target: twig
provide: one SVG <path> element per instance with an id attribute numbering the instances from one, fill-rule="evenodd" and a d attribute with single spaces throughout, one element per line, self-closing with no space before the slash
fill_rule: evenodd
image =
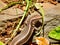
<path id="1" fill-rule="evenodd" d="M 26 9 L 24 12 L 23 16 L 16 28 L 13 32 L 13 33 L 11 37 L 12 39 L 16 34 L 16 30 L 17 32 L 20 26 L 21 28 L 21 24 L 28 11 L 29 5 L 29 0 L 27 0 L 27 4 Z"/>
<path id="2" fill-rule="evenodd" d="M 23 4 L 20 2 L 11 2 L 11 3 L 4 7 L 5 8 L 0 9 L 0 12 L 9 8 L 17 4 Z"/>
<path id="3" fill-rule="evenodd" d="M 38 31 L 40 32 L 35 35 L 41 34 L 40 33 L 43 28 L 43 38 L 44 36 L 44 11 L 42 7 L 41 8 L 41 4 L 40 6 L 37 2 L 35 5 L 35 7 L 40 10 L 38 11 L 41 13 L 42 17 L 42 27 L 40 31 Z"/>
<path id="4" fill-rule="evenodd" d="M 30 0 L 26 0 L 27 4 L 26 9 L 24 12 L 23 16 L 16 28 L 13 32 L 11 36 L 11 40 L 10 38 L 6 44 L 10 41 L 12 40 L 12 38 L 16 36 L 18 30 L 21 26 L 21 24 L 24 19 L 24 18 L 26 15 L 28 11 L 30 4 Z"/>

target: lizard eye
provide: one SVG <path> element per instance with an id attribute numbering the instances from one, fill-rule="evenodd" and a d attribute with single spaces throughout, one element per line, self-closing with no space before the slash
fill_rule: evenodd
<path id="1" fill-rule="evenodd" d="M 38 20 L 35 24 L 35 27 L 38 28 L 43 25 L 42 24 L 40 21 L 39 22 Z"/>

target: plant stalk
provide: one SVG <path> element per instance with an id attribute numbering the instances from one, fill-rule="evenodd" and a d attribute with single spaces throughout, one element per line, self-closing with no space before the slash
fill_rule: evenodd
<path id="1" fill-rule="evenodd" d="M 2 11 L 7 9 L 17 4 L 23 4 L 20 2 L 11 2 L 11 3 L 4 7 L 5 8 L 0 9 L 0 12 L 2 12 Z"/>

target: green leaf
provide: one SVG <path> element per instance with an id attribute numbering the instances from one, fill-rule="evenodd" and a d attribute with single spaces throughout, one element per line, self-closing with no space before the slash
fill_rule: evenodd
<path id="1" fill-rule="evenodd" d="M 48 36 L 51 38 L 58 40 L 60 40 L 60 26 L 57 27 L 50 31 L 50 32 Z"/>
<path id="2" fill-rule="evenodd" d="M 6 45 L 4 43 L 0 41 L 0 45 Z"/>

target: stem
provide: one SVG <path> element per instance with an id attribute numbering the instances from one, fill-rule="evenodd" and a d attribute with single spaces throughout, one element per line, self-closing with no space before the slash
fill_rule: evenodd
<path id="1" fill-rule="evenodd" d="M 5 8 L 0 9 L 0 12 L 9 8 L 17 4 L 23 4 L 20 2 L 11 2 L 11 3 L 4 7 Z"/>
<path id="2" fill-rule="evenodd" d="M 43 28 L 43 38 L 44 36 L 44 11 L 42 7 L 42 6 L 37 3 L 36 2 L 35 7 L 40 10 L 38 11 L 41 13 L 42 17 L 42 26 L 41 31 Z M 40 30 L 39 33 L 35 34 L 37 35 L 40 34 Z"/>
<path id="3" fill-rule="evenodd" d="M 43 34 L 43 38 L 44 36 L 44 11 L 42 7 L 40 5 L 40 10 L 39 11 L 42 15 L 42 24 Z"/>
<path id="4" fill-rule="evenodd" d="M 27 3 L 26 10 L 25 10 L 22 18 L 16 28 L 13 32 L 13 33 L 11 37 L 12 38 L 15 36 L 17 31 L 18 31 L 19 27 L 21 27 L 21 24 L 24 19 L 24 18 L 26 15 L 28 11 L 29 5 L 29 1 L 27 1 Z"/>
<path id="5" fill-rule="evenodd" d="M 12 34 L 10 39 L 6 42 L 6 44 L 10 41 L 11 41 L 14 36 L 16 35 L 18 30 L 21 26 L 21 24 L 24 19 L 24 18 L 26 15 L 28 11 L 29 7 L 29 0 L 27 0 L 27 3 L 26 10 L 25 10 L 22 18 L 19 22 L 19 23 L 16 28 L 13 32 L 13 34 Z"/>
<path id="6" fill-rule="evenodd" d="M 6 44 L 10 41 L 11 41 L 14 36 L 16 35 L 18 30 L 21 26 L 21 24 L 24 19 L 24 18 L 26 15 L 28 11 L 29 7 L 31 3 L 30 4 L 31 0 L 26 0 L 27 3 L 26 10 L 25 10 L 21 20 L 20 20 L 18 25 L 17 26 L 15 30 L 14 29 L 10 39 L 4 44 Z M 4 8 L 0 10 L 0 12 L 11 7 L 12 6 L 16 4 L 22 4 L 19 2 L 13 2 L 15 3 L 10 3 L 9 5 Z"/>

